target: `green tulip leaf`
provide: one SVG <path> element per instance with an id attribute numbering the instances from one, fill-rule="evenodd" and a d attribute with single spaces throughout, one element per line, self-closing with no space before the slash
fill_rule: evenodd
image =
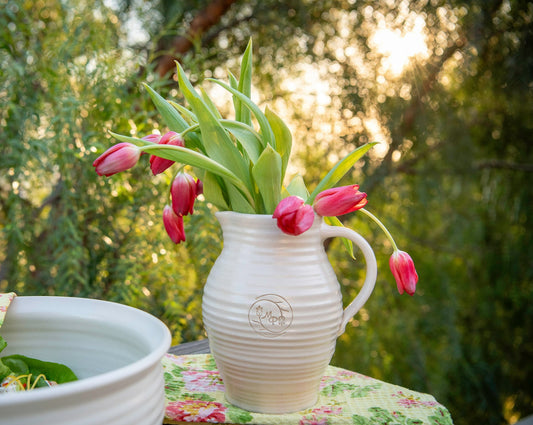
<path id="1" fill-rule="evenodd" d="M 269 123 L 266 117 L 256 104 L 249 98 L 237 90 L 229 86 L 225 83 L 219 80 L 210 78 L 206 79 L 213 82 L 224 88 L 231 93 L 241 101 L 254 115 L 258 123 L 261 130 L 263 145 L 265 146 L 268 144 L 275 147 L 275 142 L 274 135 L 271 128 Z"/>
<path id="2" fill-rule="evenodd" d="M 232 197 L 230 192 L 230 202 L 233 208 L 234 204 L 233 198 L 237 198 L 240 210 L 247 209 L 253 211 L 254 201 L 252 196 L 245 184 L 233 173 L 228 169 L 203 154 L 179 146 L 163 145 L 156 145 L 152 146 L 147 146 L 143 148 L 144 152 L 150 153 L 159 157 L 172 160 L 200 168 L 204 170 L 209 171 L 225 179 L 228 183 L 228 191 L 231 186 L 235 186 L 242 194 L 238 197 L 235 195 Z M 242 199 L 244 199 L 248 206 L 244 208 Z"/>
<path id="3" fill-rule="evenodd" d="M 200 88 L 201 97 L 205 104 L 209 109 L 214 116 L 219 120 L 223 119 L 222 118 L 222 117 L 216 106 L 213 102 L 209 97 L 203 88 Z"/>
<path id="4" fill-rule="evenodd" d="M 360 158 L 372 147 L 378 143 L 376 142 L 370 142 L 354 150 L 337 163 L 320 182 L 307 200 L 307 204 L 312 204 L 317 195 L 324 190 L 334 187 L 345 175 Z"/>
<path id="5" fill-rule="evenodd" d="M 247 199 L 244 198 L 241 192 L 236 189 L 234 185 L 228 185 L 228 191 L 229 199 L 231 206 L 231 210 L 237 212 L 249 214 L 253 214 L 257 212 Z"/>
<path id="6" fill-rule="evenodd" d="M 147 84 L 143 84 L 147 90 L 156 108 L 161 115 L 164 121 L 170 130 L 175 131 L 179 133 L 189 126 L 187 123 L 173 106 Z"/>
<path id="7" fill-rule="evenodd" d="M 236 120 L 242 122 L 239 113 L 240 110 L 241 112 L 241 102 L 237 97 L 233 96 L 232 99 L 234 107 L 235 112 Z M 228 77 L 230 85 L 233 89 L 238 90 L 238 87 L 239 83 L 237 78 L 228 69 Z"/>
<path id="8" fill-rule="evenodd" d="M 243 123 L 230 120 L 221 120 L 221 125 L 233 135 L 238 141 L 254 165 L 256 163 L 261 153 L 262 146 L 261 141 L 261 136 L 251 127 Z"/>
<path id="9" fill-rule="evenodd" d="M 249 98 L 251 98 L 252 67 L 252 39 L 250 39 L 241 61 L 240 76 L 237 89 L 238 91 Z M 236 120 L 244 123 L 250 126 L 252 125 L 250 110 L 245 105 L 244 106 L 239 98 L 233 101 L 236 108 Z"/>
<path id="10" fill-rule="evenodd" d="M 242 191 L 245 198 L 252 205 L 254 204 L 252 195 L 242 180 L 241 180 L 231 171 L 222 165 L 203 154 L 184 147 L 171 145 L 162 145 L 140 139 L 113 133 L 109 133 L 119 141 L 131 143 L 141 147 L 142 151 L 156 156 L 203 169 L 211 172 L 225 179 Z"/>
<path id="11" fill-rule="evenodd" d="M 129 143 L 133 144 L 139 147 L 150 146 L 157 146 L 158 144 L 150 141 L 133 137 L 119 134 L 111 132 L 109 132 L 110 135 L 116 139 L 122 142 Z"/>
<path id="12" fill-rule="evenodd" d="M 180 114 L 183 118 L 189 125 L 193 125 L 198 123 L 198 121 L 194 113 L 182 105 L 179 104 L 173 101 L 168 101 L 170 105 L 172 105 Z"/>
<path id="13" fill-rule="evenodd" d="M 281 199 L 280 189 L 281 187 L 281 175 L 282 161 L 279 153 L 274 150 L 269 144 L 262 153 L 257 162 L 252 169 L 252 174 L 264 203 L 265 213 L 272 214 Z"/>
<path id="14" fill-rule="evenodd" d="M 178 73 L 178 81 L 183 94 L 198 119 L 200 127 L 203 143 L 207 156 L 227 169 L 231 169 L 241 182 L 243 182 L 249 193 L 251 190 L 251 181 L 247 163 L 218 119 L 194 89 L 185 74 L 179 63 L 177 63 Z"/>
<path id="15" fill-rule="evenodd" d="M 351 258 L 355 260 L 356 259 L 354 255 L 353 246 L 353 242 L 350 240 L 346 238 L 341 238 L 344 245 Z M 333 226 L 344 227 L 344 226 L 340 220 L 336 217 L 324 217 L 324 220 L 326 224 Z"/>
<path id="16" fill-rule="evenodd" d="M 305 200 L 309 197 L 309 192 L 305 184 L 303 177 L 299 174 L 295 175 L 289 183 L 286 188 L 287 196 L 297 196 Z"/>
<path id="17" fill-rule="evenodd" d="M 203 181 L 204 195 L 206 200 L 214 205 L 219 209 L 223 211 L 231 209 L 229 204 L 227 200 L 228 196 L 225 192 L 225 187 L 224 183 L 218 176 L 213 173 L 206 171 L 203 176 L 202 181 Z"/>
<path id="18" fill-rule="evenodd" d="M 288 164 L 292 146 L 292 136 L 290 130 L 282 119 L 267 107 L 265 110 L 265 115 L 272 129 L 276 142 L 275 147 L 277 152 L 280 154 L 282 162 L 281 178 L 283 179 Z"/>

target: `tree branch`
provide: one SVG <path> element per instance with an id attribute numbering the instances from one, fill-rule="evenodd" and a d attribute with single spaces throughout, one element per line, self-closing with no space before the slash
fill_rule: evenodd
<path id="1" fill-rule="evenodd" d="M 178 60 L 194 47 L 194 41 L 201 37 L 209 29 L 219 22 L 221 18 L 237 0 L 213 0 L 207 7 L 198 13 L 192 21 L 185 35 L 175 37 L 172 43 L 171 54 L 165 54 L 159 57 L 157 61 L 156 72 L 162 77 L 166 75 L 170 71 L 175 69 L 175 61 Z"/>
<path id="2" fill-rule="evenodd" d="M 484 169 L 488 168 L 495 169 L 504 169 L 516 171 L 533 172 L 533 164 L 521 163 L 517 163 L 503 160 L 493 159 L 489 159 L 485 160 L 479 161 L 474 164 L 475 168 L 480 169 Z"/>

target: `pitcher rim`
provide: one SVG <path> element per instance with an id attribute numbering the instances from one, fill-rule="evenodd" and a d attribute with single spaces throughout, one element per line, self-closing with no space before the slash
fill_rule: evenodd
<path id="1" fill-rule="evenodd" d="M 261 222 L 276 227 L 278 230 L 276 219 L 270 214 L 243 213 L 234 211 L 224 210 L 226 211 L 216 211 L 214 214 L 218 221 L 222 224 L 222 221 L 225 221 L 224 218 L 230 219 L 230 217 L 240 217 L 244 220 L 252 221 L 257 223 Z M 315 229 L 321 225 L 324 221 L 323 217 L 322 217 L 315 213 L 315 218 L 311 227 L 308 231 L 312 229 Z M 304 235 L 308 232 L 303 232 L 300 236 Z M 292 235 L 288 235 L 292 237 L 297 237 Z"/>
<path id="2" fill-rule="evenodd" d="M 224 216 L 229 216 L 233 215 L 237 216 L 255 218 L 259 220 L 264 220 L 268 219 L 274 222 L 276 221 L 272 214 L 247 213 L 245 213 L 228 210 L 218 211 L 214 212 L 215 217 Z M 315 218 L 314 223 L 323 221 L 324 217 L 319 215 L 315 212 L 314 214 Z"/>

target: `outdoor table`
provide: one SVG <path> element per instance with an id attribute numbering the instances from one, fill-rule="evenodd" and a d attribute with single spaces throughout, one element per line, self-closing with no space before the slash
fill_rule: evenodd
<path id="1" fill-rule="evenodd" d="M 329 365 L 320 385 L 319 401 L 313 406 L 300 412 L 278 415 L 249 412 L 232 405 L 224 398 L 224 387 L 209 349 L 208 340 L 200 340 L 171 347 L 162 361 L 165 372 L 165 384 L 166 404 L 164 424 L 181 424 L 205 422 L 222 424 L 279 425 L 332 425 L 336 424 L 371 425 L 375 424 L 408 425 L 422 424 L 435 425 L 453 425 L 452 419 L 447 409 L 435 400 L 433 396 L 381 381 L 344 369 Z"/>

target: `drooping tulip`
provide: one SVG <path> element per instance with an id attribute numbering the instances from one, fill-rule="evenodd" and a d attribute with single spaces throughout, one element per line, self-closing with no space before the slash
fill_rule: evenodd
<path id="1" fill-rule="evenodd" d="M 157 143 L 161 140 L 162 136 L 159 134 L 154 133 L 146 136 L 142 137 L 142 140 L 151 141 L 149 142 Z"/>
<path id="2" fill-rule="evenodd" d="M 110 176 L 129 169 L 136 165 L 139 159 L 141 153 L 138 147 L 133 144 L 124 142 L 114 145 L 97 158 L 93 163 L 95 170 L 99 176 Z"/>
<path id="3" fill-rule="evenodd" d="M 154 175 L 160 174 L 173 165 L 175 161 L 170 160 L 151 155 L 149 161 L 151 170 Z M 161 138 L 156 142 L 159 144 L 179 146 L 184 147 L 184 141 L 180 134 L 172 131 L 170 131 L 159 137 Z"/>
<path id="4" fill-rule="evenodd" d="M 359 185 L 348 185 L 324 190 L 317 195 L 313 204 L 313 208 L 318 215 L 330 217 L 346 214 L 363 208 L 367 203 L 367 194 L 359 191 Z"/>
<path id="5" fill-rule="evenodd" d="M 398 290 L 401 295 L 404 291 L 411 295 L 415 293 L 418 276 L 412 259 L 408 253 L 400 250 L 395 250 L 389 260 L 390 269 L 396 281 Z"/>
<path id="6" fill-rule="evenodd" d="M 310 205 L 305 204 L 303 199 L 297 196 L 289 196 L 281 201 L 276 208 L 273 215 L 273 218 L 277 219 L 277 225 L 284 233 L 295 236 L 301 234 L 307 230 L 312 226 L 315 217 L 313 209 Z"/>
<path id="7" fill-rule="evenodd" d="M 170 238 L 176 244 L 186 240 L 185 232 L 184 231 L 183 216 L 176 215 L 173 210 L 171 206 L 166 205 L 163 211 L 163 221 L 165 229 Z"/>
<path id="8" fill-rule="evenodd" d="M 193 177 L 187 173 L 179 172 L 172 183 L 171 188 L 172 208 L 175 214 L 179 216 L 187 215 L 193 213 L 193 208 L 196 197 L 203 191 L 203 186 L 200 180 L 195 181 Z"/>

